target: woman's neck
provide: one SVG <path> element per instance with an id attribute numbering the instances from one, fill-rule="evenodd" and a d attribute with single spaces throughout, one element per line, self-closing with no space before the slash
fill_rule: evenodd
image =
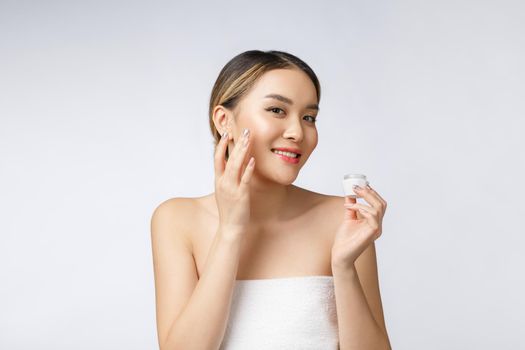
<path id="1" fill-rule="evenodd" d="M 296 186 L 292 185 L 282 185 L 275 183 L 261 185 L 256 183 L 250 183 L 250 221 L 255 224 L 262 224 L 278 220 L 281 217 L 286 216 L 286 212 L 292 209 L 291 206 L 295 192 Z"/>

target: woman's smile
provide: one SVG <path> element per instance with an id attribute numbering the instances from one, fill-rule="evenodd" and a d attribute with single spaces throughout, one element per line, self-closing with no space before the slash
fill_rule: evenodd
<path id="1" fill-rule="evenodd" d="M 278 150 L 272 150 L 272 153 L 279 157 L 284 161 L 291 164 L 298 164 L 299 162 L 300 154 L 296 154 L 294 155 L 296 156 L 291 156 L 295 154 L 294 153 L 287 152 L 283 152 Z"/>

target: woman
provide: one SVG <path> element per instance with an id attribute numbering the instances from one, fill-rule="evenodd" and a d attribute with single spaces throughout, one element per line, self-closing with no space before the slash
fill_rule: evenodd
<path id="1" fill-rule="evenodd" d="M 314 150 L 318 141 L 316 122 L 320 97 L 319 81 L 309 65 L 287 52 L 251 50 L 237 55 L 222 69 L 212 91 L 209 109 L 210 127 L 215 140 L 215 192 L 199 198 L 172 198 L 160 204 L 153 213 L 151 227 L 155 280 L 158 339 L 162 349 L 390 349 L 380 298 L 374 240 L 380 236 L 382 219 L 386 208 L 386 201 L 370 186 L 355 191 L 370 205 L 356 203 L 355 199 L 317 193 L 292 185 L 300 170 Z"/>

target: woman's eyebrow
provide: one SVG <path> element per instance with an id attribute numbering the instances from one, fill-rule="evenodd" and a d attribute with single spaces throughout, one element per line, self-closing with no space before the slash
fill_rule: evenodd
<path id="1" fill-rule="evenodd" d="M 266 95 L 265 98 L 271 98 L 276 99 L 284 103 L 291 105 L 293 105 L 293 101 L 291 99 L 281 95 L 277 94 L 268 94 L 270 95 Z M 320 108 L 319 108 L 318 104 L 310 104 L 305 107 L 308 109 L 313 109 L 319 111 Z"/>

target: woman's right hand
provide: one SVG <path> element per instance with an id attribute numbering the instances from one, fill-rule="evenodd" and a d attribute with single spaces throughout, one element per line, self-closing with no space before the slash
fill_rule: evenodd
<path id="1" fill-rule="evenodd" d="M 249 130 L 245 129 L 246 132 L 237 140 L 226 162 L 225 155 L 230 135 L 223 135 L 216 148 L 214 157 L 215 179 L 215 197 L 217 204 L 219 215 L 219 227 L 223 229 L 231 230 L 237 234 L 243 234 L 246 230 L 248 226 L 250 217 L 250 201 L 249 184 L 254 168 L 255 160 L 252 156 L 246 167 L 244 167 L 245 160 L 249 147 Z"/>

